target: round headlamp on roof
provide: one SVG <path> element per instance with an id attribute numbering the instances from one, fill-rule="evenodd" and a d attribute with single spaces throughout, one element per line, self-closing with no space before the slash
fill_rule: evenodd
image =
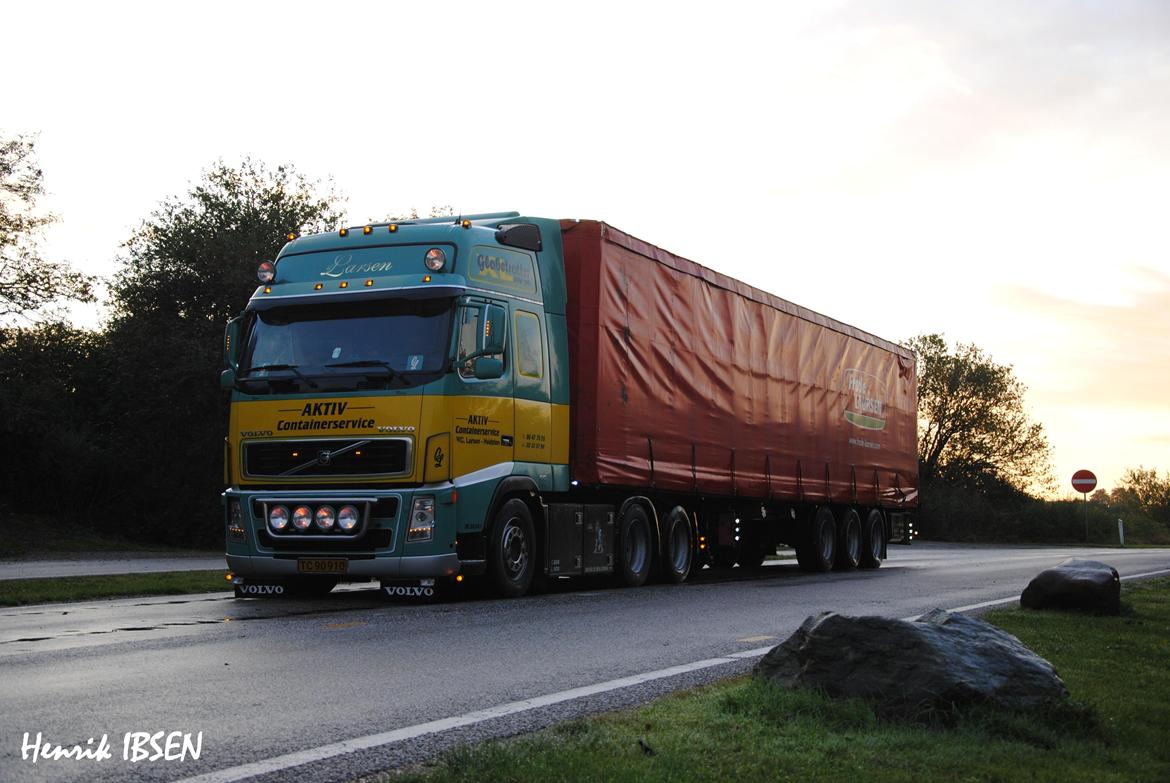
<path id="1" fill-rule="evenodd" d="M 426 251 L 424 262 L 428 270 L 435 272 L 443 271 L 446 260 L 446 256 L 444 251 L 440 248 L 431 248 Z"/>

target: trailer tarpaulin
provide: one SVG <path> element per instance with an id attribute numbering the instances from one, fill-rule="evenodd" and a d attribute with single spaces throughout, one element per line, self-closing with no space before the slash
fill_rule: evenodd
<path id="1" fill-rule="evenodd" d="M 763 499 L 822 501 L 911 508 L 917 505 L 916 386 L 913 354 L 907 349 L 791 303 L 651 245 L 598 221 L 563 221 L 562 230 L 569 297 L 568 310 L 571 386 L 571 472 L 582 483 Z"/>

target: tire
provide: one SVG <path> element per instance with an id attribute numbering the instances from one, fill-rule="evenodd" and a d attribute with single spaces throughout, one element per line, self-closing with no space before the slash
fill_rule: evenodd
<path id="1" fill-rule="evenodd" d="M 645 584 L 651 571 L 652 561 L 652 541 L 650 521 L 645 509 L 639 504 L 631 504 L 622 516 L 619 526 L 619 538 L 617 550 L 617 574 L 619 583 L 628 587 L 637 587 Z"/>
<path id="2" fill-rule="evenodd" d="M 677 584 L 687 580 L 693 564 L 694 540 L 689 518 L 685 510 L 681 506 L 677 506 L 666 515 L 662 568 L 662 574 L 664 581 Z"/>
<path id="3" fill-rule="evenodd" d="M 846 508 L 842 513 L 837 526 L 837 537 L 836 554 L 834 566 L 837 570 L 852 570 L 858 567 L 862 554 L 862 532 L 860 516 L 854 508 Z"/>
<path id="4" fill-rule="evenodd" d="M 879 510 L 873 509 L 868 514 L 862 527 L 862 548 L 859 566 L 863 568 L 879 568 L 882 563 L 882 557 L 885 546 L 885 529 L 883 516 Z"/>
<path id="5" fill-rule="evenodd" d="M 836 539 L 836 522 L 830 509 L 826 506 L 819 506 L 812 511 L 801 541 L 795 547 L 799 565 L 803 570 L 811 572 L 826 572 L 832 568 L 835 561 Z"/>
<path id="6" fill-rule="evenodd" d="M 518 499 L 511 499 L 504 503 L 494 518 L 488 556 L 488 571 L 489 581 L 495 593 L 506 598 L 515 598 L 525 595 L 531 586 L 535 572 L 536 558 L 536 542 L 531 513 L 526 503 Z"/>

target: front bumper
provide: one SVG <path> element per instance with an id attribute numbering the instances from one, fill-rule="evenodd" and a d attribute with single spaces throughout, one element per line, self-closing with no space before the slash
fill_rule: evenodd
<path id="1" fill-rule="evenodd" d="M 232 572 L 245 579 L 269 579 L 294 577 L 299 574 L 298 561 L 302 559 L 343 559 L 347 561 L 342 580 L 443 578 L 475 572 L 477 564 L 461 562 L 456 550 L 455 518 L 452 489 L 429 486 L 425 488 L 405 488 L 389 490 L 368 490 L 230 489 L 223 494 L 227 524 L 227 563 Z M 313 537 L 275 536 L 266 527 L 265 508 L 274 504 L 286 505 L 327 503 L 336 507 L 360 497 L 369 504 L 361 536 L 352 540 L 322 536 Z M 434 497 L 435 520 L 433 537 L 428 541 L 408 542 L 406 532 L 412 506 L 416 496 Z M 233 524 L 233 506 L 240 507 Z"/>
<path id="2" fill-rule="evenodd" d="M 340 578 L 362 580 L 371 578 L 384 579 L 409 579 L 451 577 L 461 572 L 462 563 L 454 552 L 448 554 L 421 556 L 395 556 L 370 559 L 349 559 L 347 573 Z M 248 556 L 227 554 L 226 559 L 230 570 L 241 577 L 255 579 L 284 578 L 299 576 L 297 560 L 267 556 Z"/>

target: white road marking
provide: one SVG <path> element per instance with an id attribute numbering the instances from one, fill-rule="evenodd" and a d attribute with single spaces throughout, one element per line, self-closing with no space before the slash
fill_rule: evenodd
<path id="1" fill-rule="evenodd" d="M 626 677 L 524 700 L 516 701 L 477 711 L 321 746 L 183 779 L 175 783 L 230 783 L 311 763 L 346 754 L 472 725 L 496 718 L 503 717 L 704 669 L 765 655 L 774 647 L 767 646 Z M 1018 595 L 950 609 L 954 612 L 963 612 L 1018 601 Z M 1134 579 L 1170 574 L 1170 568 L 1120 577 L 1124 581 Z M 915 615 L 901 619 L 911 621 L 922 615 Z"/>

